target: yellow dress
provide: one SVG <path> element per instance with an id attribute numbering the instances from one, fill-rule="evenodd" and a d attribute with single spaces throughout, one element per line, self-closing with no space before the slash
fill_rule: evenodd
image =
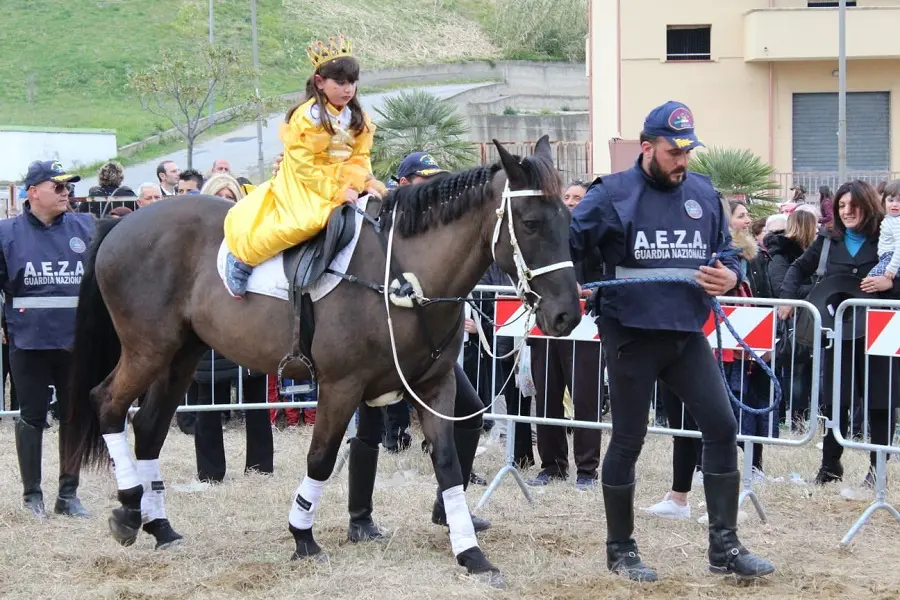
<path id="1" fill-rule="evenodd" d="M 257 187 L 229 210 L 224 223 L 225 239 L 231 252 L 248 265 L 255 266 L 287 249 L 313 237 L 324 228 L 333 209 L 345 201 L 347 190 L 351 188 L 362 194 L 371 175 L 370 155 L 375 127 L 366 115 L 367 128 L 357 136 L 349 127 L 351 117 L 349 107 L 339 111 L 329 104 L 326 110 L 336 132 L 331 136 L 321 124 L 321 110 L 314 100 L 309 100 L 295 110 L 289 123 L 282 123 L 280 134 L 284 147 L 284 158 L 276 176 Z"/>

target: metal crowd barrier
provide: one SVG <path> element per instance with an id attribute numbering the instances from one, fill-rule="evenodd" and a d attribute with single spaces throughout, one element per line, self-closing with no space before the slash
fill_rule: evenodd
<path id="1" fill-rule="evenodd" d="M 848 299 L 841 303 L 835 313 L 835 328 L 832 343 L 834 350 L 831 417 L 828 426 L 841 447 L 874 452 L 876 460 L 873 483 L 870 472 L 866 482 L 874 485 L 875 499 L 848 531 L 841 541 L 841 546 L 847 546 L 876 511 L 885 510 L 900 522 L 900 512 L 887 501 L 887 479 L 886 464 L 889 454 L 900 455 L 900 447 L 891 444 L 895 433 L 894 413 L 898 405 L 894 400 L 893 393 L 900 370 L 900 300 Z M 888 388 L 886 444 L 872 443 L 871 436 L 874 430 L 870 429 L 870 363 L 873 357 L 881 361 L 887 360 L 887 384 Z M 848 433 L 855 431 L 857 402 L 861 393 L 863 421 L 859 436 L 845 437 L 840 428 L 841 411 L 846 408 L 849 412 Z M 844 400 L 844 367 L 846 359 L 843 355 L 848 346 L 854 349 L 850 358 L 849 407 Z M 864 365 L 859 365 L 858 347 L 862 343 Z M 859 391 L 859 369 L 863 369 L 862 389 Z M 851 343 L 843 343 L 845 333 L 855 341 Z M 860 314 L 864 311 L 864 321 L 860 324 Z M 853 308 L 850 317 L 844 313 Z M 878 377 L 885 375 L 879 371 Z M 848 334 L 848 326 L 852 328 Z"/>
<path id="2" fill-rule="evenodd" d="M 754 481 L 753 458 L 755 444 L 799 447 L 808 444 L 817 434 L 819 387 L 819 375 L 821 367 L 821 317 L 813 305 L 805 301 L 756 298 L 720 297 L 720 301 L 736 329 L 767 362 L 774 373 L 782 375 L 782 399 L 787 419 L 786 432 L 778 437 L 744 434 L 738 435 L 738 440 L 744 443 L 742 505 L 748 498 L 753 503 L 762 521 L 766 520 L 765 512 L 753 488 Z M 501 468 L 479 500 L 476 509 L 482 508 L 506 476 L 512 476 L 529 502 L 533 501 L 528 486 L 515 465 L 516 422 L 535 425 L 610 430 L 613 425 L 603 419 L 604 397 L 608 385 L 602 365 L 598 364 L 597 397 L 581 404 L 594 409 L 584 411 L 597 415 L 596 421 L 548 417 L 549 402 L 545 401 L 543 415 L 508 414 L 496 401 L 485 417 L 505 426 L 506 446 L 505 465 Z M 814 326 L 812 347 L 808 352 L 805 378 L 799 382 L 794 376 L 804 352 L 793 337 L 778 347 L 782 351 L 779 359 L 775 351 L 780 332 L 785 328 L 777 320 L 776 307 L 786 305 L 795 307 L 794 317 L 786 323 L 795 326 L 798 310 L 810 311 Z M 475 292 L 488 292 L 507 297 L 497 302 L 492 352 L 497 355 L 497 337 L 513 336 L 517 345 L 524 332 L 521 328 L 521 312 L 512 287 L 477 286 Z M 568 339 L 573 343 L 573 373 L 579 346 L 586 348 L 583 344 L 602 344 L 592 319 L 586 316 Z M 513 391 L 505 389 L 503 395 L 507 403 L 517 395 L 519 407 L 532 403 L 515 386 L 514 376 L 508 372 L 510 358 L 499 376 L 499 385 L 513 386 Z M 648 426 L 648 433 L 696 438 L 702 437 L 698 430 L 655 425 L 655 411 L 651 411 L 651 422 Z M 793 419 L 795 397 L 798 387 L 804 388 L 802 395 L 810 399 L 800 421 Z M 723 348 L 729 351 L 739 347 L 722 324 Z M 768 414 L 769 433 L 779 428 L 780 410 L 774 410 Z M 748 390 L 742 375 L 737 395 L 745 404 L 749 404 Z M 775 385 L 770 381 L 767 386 L 768 396 L 762 406 L 771 407 L 774 400 Z M 714 326 L 711 320 L 705 329 L 712 348 L 716 347 Z M 500 395 L 498 391 L 497 360 L 491 362 L 495 397 Z M 578 390 L 570 388 L 569 393 L 574 408 Z M 737 415 L 741 426 L 748 414 L 741 410 Z M 741 372 L 745 372 L 748 363 L 742 361 Z M 682 405 L 682 424 L 685 409 Z"/>
<path id="3" fill-rule="evenodd" d="M 238 411 L 268 409 L 295 409 L 316 408 L 317 401 L 289 400 L 274 402 L 245 401 L 244 386 L 245 380 L 248 376 L 244 368 L 228 370 L 234 372 L 231 381 L 229 393 L 229 401 L 225 403 L 217 402 L 216 393 L 216 383 L 196 383 L 191 385 L 201 386 L 210 385 L 210 404 L 201 404 L 189 403 L 189 393 L 185 394 L 184 402 L 177 408 L 177 413 L 185 413 Z M 316 391 L 316 386 L 312 384 L 291 384 L 279 390 L 279 397 L 296 396 L 302 397 L 309 393 Z M 0 396 L 3 400 L 0 409 L 5 408 L 7 387 L 5 379 L 0 382 Z M 0 417 L 7 416 L 19 417 L 19 410 L 0 410 Z M 56 391 L 54 386 L 50 384 L 48 391 L 51 401 L 51 405 L 56 402 Z M 127 411 L 132 415 L 139 410 L 139 406 L 134 405 Z M 267 378 L 266 386 L 268 390 L 268 379 L 275 375 L 256 375 Z M 5 366 L 2 355 L 0 355 L 0 370 Z M 215 368 L 209 375 L 215 380 Z M 231 392 L 234 392 L 234 402 L 231 401 Z M 214 363 L 215 359 L 215 350 L 211 355 Z"/>

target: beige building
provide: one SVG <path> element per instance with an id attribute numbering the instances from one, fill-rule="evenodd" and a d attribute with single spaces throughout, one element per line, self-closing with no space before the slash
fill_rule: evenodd
<path id="1" fill-rule="evenodd" d="M 838 170 L 837 124 L 838 120 L 838 2 L 792 0 L 590 0 L 590 29 L 587 65 L 590 81 L 594 173 L 611 172 L 610 139 L 637 140 L 645 116 L 652 108 L 670 99 L 685 102 L 694 113 L 698 136 L 708 146 L 747 147 L 783 173 L 824 173 Z M 900 153 L 890 142 L 900 139 L 900 0 L 848 0 L 846 45 L 847 73 L 848 171 L 900 171 Z"/>

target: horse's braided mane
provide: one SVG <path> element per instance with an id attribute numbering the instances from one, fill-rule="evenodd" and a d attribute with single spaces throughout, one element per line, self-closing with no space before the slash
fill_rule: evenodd
<path id="1" fill-rule="evenodd" d="M 390 211 L 397 208 L 394 226 L 401 237 L 409 237 L 423 233 L 437 226 L 451 223 L 475 208 L 493 199 L 491 182 L 495 174 L 502 170 L 502 165 L 498 162 L 489 166 L 481 166 L 462 172 L 436 176 L 423 183 L 398 187 L 385 197 L 386 209 Z M 545 190 L 550 194 L 558 196 L 561 192 L 561 182 L 555 169 L 549 161 L 534 156 L 523 159 L 514 157 L 521 163 L 528 178 L 530 186 Z"/>

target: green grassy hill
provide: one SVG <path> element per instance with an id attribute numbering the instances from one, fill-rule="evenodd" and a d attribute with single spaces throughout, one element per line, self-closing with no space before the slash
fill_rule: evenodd
<path id="1" fill-rule="evenodd" d="M 0 63 L 0 123 L 4 125 L 111 128 L 118 131 L 117 143 L 121 146 L 169 128 L 170 124 L 142 110 L 135 96 L 126 88 L 128 73 L 150 66 L 163 48 L 187 47 L 192 40 L 205 40 L 208 35 L 208 0 L 4 0 L 0 43 L 5 58 Z M 501 53 L 485 32 L 493 0 L 257 0 L 262 93 L 268 95 L 300 90 L 309 72 L 304 49 L 311 41 L 339 33 L 352 37 L 363 63 L 363 86 L 366 68 L 391 65 L 419 64 L 470 58 L 499 57 Z M 248 61 L 251 55 L 249 0 L 215 0 L 215 38 L 246 48 Z"/>

